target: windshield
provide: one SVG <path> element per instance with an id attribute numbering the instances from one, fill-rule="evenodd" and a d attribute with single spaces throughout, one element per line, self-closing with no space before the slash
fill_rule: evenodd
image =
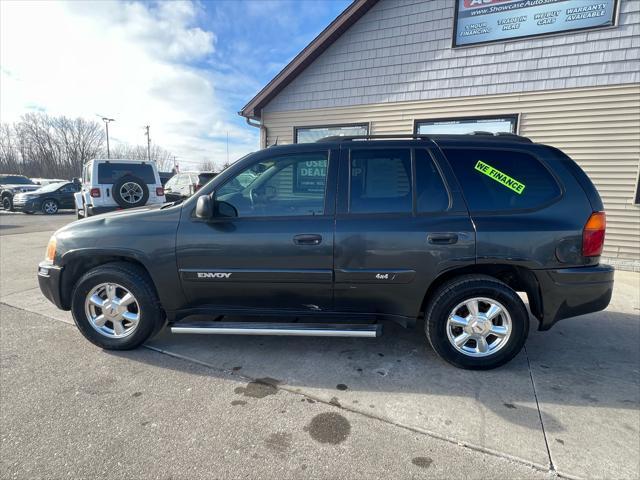
<path id="1" fill-rule="evenodd" d="M 66 184 L 66 182 L 60 182 L 56 183 L 53 183 L 42 187 L 35 191 L 37 192 L 46 193 L 55 191 Z"/>
<path id="2" fill-rule="evenodd" d="M 36 185 L 28 178 L 23 176 L 13 175 L 9 175 L 7 176 L 0 176 L 0 183 L 4 184 L 27 185 Z"/>

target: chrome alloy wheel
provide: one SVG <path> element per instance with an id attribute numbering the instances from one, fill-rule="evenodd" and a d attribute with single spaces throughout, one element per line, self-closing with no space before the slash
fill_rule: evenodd
<path id="1" fill-rule="evenodd" d="M 493 299 L 482 297 L 474 297 L 458 304 L 450 313 L 447 322 L 446 328 L 448 340 L 455 349 L 465 355 L 473 357 L 486 357 L 495 353 L 506 345 L 512 332 L 512 321 L 507 309 L 501 304 Z"/>
<path id="2" fill-rule="evenodd" d="M 132 182 L 126 182 L 121 186 L 119 191 L 120 195 L 124 201 L 131 204 L 135 204 L 141 200 L 143 196 L 143 191 L 141 187 L 138 183 Z"/>
<path id="3" fill-rule="evenodd" d="M 87 295 L 85 302 L 85 314 L 92 327 L 101 334 L 109 338 L 122 338 L 131 335 L 137 328 L 140 318 L 140 308 L 137 300 L 126 288 L 114 283 L 102 283 L 93 288 Z"/>
<path id="4" fill-rule="evenodd" d="M 58 211 L 58 207 L 55 201 L 51 200 L 48 200 L 44 202 L 43 207 L 43 211 L 47 214 L 54 214 Z"/>

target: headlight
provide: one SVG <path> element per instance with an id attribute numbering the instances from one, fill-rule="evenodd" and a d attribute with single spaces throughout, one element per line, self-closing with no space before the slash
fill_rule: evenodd
<path id="1" fill-rule="evenodd" d="M 54 261 L 56 250 L 56 243 L 57 245 L 56 237 L 52 236 L 49 241 L 47 247 L 46 251 L 45 260 L 50 261 L 52 264 Z"/>

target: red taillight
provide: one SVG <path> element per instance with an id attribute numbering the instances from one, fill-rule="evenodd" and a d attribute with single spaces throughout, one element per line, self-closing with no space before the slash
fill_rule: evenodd
<path id="1" fill-rule="evenodd" d="M 99 188 L 92 188 L 90 191 L 90 196 L 93 198 L 97 198 L 101 197 L 101 192 Z"/>
<path id="2" fill-rule="evenodd" d="M 156 195 L 159 196 L 164 196 L 164 191 L 163 187 L 157 187 L 156 190 Z"/>
<path id="3" fill-rule="evenodd" d="M 599 256 L 602 252 L 604 243 L 606 226 L 606 217 L 605 212 L 593 212 L 586 223 L 583 230 L 582 255 L 586 257 Z"/>
<path id="4" fill-rule="evenodd" d="M 199 190 L 202 186 L 201 184 L 196 184 L 194 187 L 194 192 Z"/>

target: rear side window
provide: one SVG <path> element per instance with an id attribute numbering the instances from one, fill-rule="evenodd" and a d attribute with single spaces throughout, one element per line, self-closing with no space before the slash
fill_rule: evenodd
<path id="1" fill-rule="evenodd" d="M 350 168 L 350 201 L 349 212 L 354 213 L 408 213 L 412 211 L 411 172 L 411 158 L 409 149 L 359 149 L 351 151 Z"/>
<path id="2" fill-rule="evenodd" d="M 537 208 L 560 196 L 560 189 L 555 179 L 543 164 L 534 157 L 526 153 L 508 150 L 486 149 L 445 149 L 444 151 L 461 185 L 470 210 L 475 212 L 502 211 Z"/>
<path id="3" fill-rule="evenodd" d="M 102 163 L 98 165 L 98 184 L 112 184 L 121 178 L 126 175 L 131 175 L 140 178 L 145 184 L 154 184 L 156 183 L 153 169 L 151 165 L 147 164 L 106 163 Z"/>
<path id="4" fill-rule="evenodd" d="M 439 212 L 447 210 L 449 206 L 449 195 L 440 174 L 427 150 L 421 149 L 415 149 L 416 175 L 416 193 L 417 211 L 420 213 L 426 213 Z"/>

